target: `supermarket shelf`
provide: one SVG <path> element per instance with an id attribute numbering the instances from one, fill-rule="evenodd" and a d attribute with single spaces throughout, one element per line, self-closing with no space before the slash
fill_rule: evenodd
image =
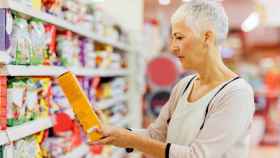
<path id="1" fill-rule="evenodd" d="M 8 135 L 10 140 L 13 141 L 20 139 L 33 134 L 37 133 L 41 131 L 52 127 L 53 126 L 53 122 L 51 118 L 52 117 L 49 117 L 45 119 L 41 119 L 25 123 L 25 124 L 9 128 L 7 130 Z"/>
<path id="2" fill-rule="evenodd" d="M 31 8 L 25 6 L 13 0 L 8 0 L 9 4 L 9 8 L 11 8 L 11 9 L 24 14 L 37 18 L 49 23 L 53 24 L 65 29 L 70 30 L 80 35 L 90 38 L 94 40 L 102 43 L 106 43 L 111 45 L 115 47 L 123 50 L 128 51 L 130 50 L 129 46 L 123 43 L 113 41 L 109 39 L 103 37 L 89 30 L 81 28 L 79 25 L 76 25 L 66 21 L 58 17 L 56 17 L 50 14 L 35 10 Z"/>
<path id="3" fill-rule="evenodd" d="M 115 98 L 102 101 L 96 103 L 95 105 L 99 110 L 103 110 L 111 107 L 114 106 L 114 103 L 128 100 L 128 98 L 125 94 L 124 96 L 117 97 Z M 65 110 L 64 112 L 70 116 L 70 118 L 74 119 L 74 117 L 75 117 L 73 112 L 72 109 L 68 108 L 70 109 Z"/>
<path id="4" fill-rule="evenodd" d="M 60 74 L 61 74 L 66 71 L 65 69 L 61 67 L 49 66 L 30 66 L 12 65 L 4 65 L 0 67 L 0 73 L 1 75 L 10 76 L 57 76 Z"/>
<path id="5" fill-rule="evenodd" d="M 8 128 L 5 132 L 0 132 L 0 145 L 3 145 L 8 143 L 11 141 L 15 141 L 31 135 L 37 133 L 41 131 L 49 128 L 53 126 L 53 122 L 50 116 L 48 118 L 36 120 L 34 121 L 28 122 L 24 124 L 17 126 Z"/>
<path id="6" fill-rule="evenodd" d="M 103 77 L 120 76 L 125 76 L 128 74 L 128 70 L 124 69 L 116 70 L 105 70 L 90 68 L 72 68 L 68 69 L 63 67 L 55 66 L 30 66 L 12 65 L 4 65 L 0 66 L 0 77 L 1 75 L 10 76 L 55 76 L 55 77 L 60 75 L 68 70 L 71 70 L 75 74 L 79 76 L 99 76 Z"/>
<path id="7" fill-rule="evenodd" d="M 113 106 L 114 106 L 115 103 L 126 101 L 128 100 L 128 97 L 126 95 L 122 95 L 124 96 L 115 97 L 111 99 L 108 99 L 103 101 L 97 102 L 95 106 L 99 109 L 101 110 L 109 108 Z"/>
<path id="8" fill-rule="evenodd" d="M 117 76 L 124 76 L 128 75 L 128 71 L 127 69 L 111 70 L 106 70 L 90 68 L 71 68 L 69 69 L 77 75 L 80 76 L 100 76 L 104 77 Z"/>
<path id="9" fill-rule="evenodd" d="M 78 158 L 84 156 L 89 152 L 89 147 L 85 144 L 83 144 L 81 145 L 69 153 L 64 156 L 58 158 Z"/>

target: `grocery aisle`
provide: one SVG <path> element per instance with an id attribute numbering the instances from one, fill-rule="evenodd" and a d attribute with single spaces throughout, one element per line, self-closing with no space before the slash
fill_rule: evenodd
<path id="1" fill-rule="evenodd" d="M 279 83 L 280 71 L 280 52 L 279 19 L 275 19 L 279 14 L 278 9 L 274 7 L 280 4 L 275 1 L 251 1 L 223 0 L 222 3 L 229 18 L 230 26 L 229 35 L 220 52 L 226 65 L 239 74 L 250 83 L 254 90 L 256 110 L 251 132 L 251 145 L 252 143 L 250 158 L 275 158 L 280 156 L 279 140 L 280 136 L 279 133 L 280 113 L 279 109 L 280 103 L 280 87 Z M 168 99 L 174 83 L 187 74 L 193 73 L 191 72 L 182 72 L 176 62 L 176 57 L 170 56 L 170 51 L 169 47 L 170 41 L 170 17 L 178 7 L 182 4 L 181 0 L 172 1 L 166 0 L 144 0 L 144 20 L 145 44 L 151 50 L 144 55 L 148 62 L 147 67 L 146 86 L 144 100 L 144 126 L 146 127 L 157 117 L 162 106 Z"/>
<path id="2" fill-rule="evenodd" d="M 189 71 L 184 71 L 179 61 L 170 51 L 170 18 L 174 11 L 186 0 L 124 0 L 120 1 L 112 0 L 0 0 L 0 158 L 127 158 L 150 157 L 136 152 L 128 154 L 124 149 L 105 145 L 90 145 L 85 134 L 57 80 L 60 75 L 68 71 L 74 72 L 83 90 L 93 107 L 103 112 L 105 123 L 124 128 L 135 128 L 146 127 L 157 118 L 162 107 L 166 103 L 175 84 L 183 77 L 193 73 Z M 256 111 L 252 125 L 250 158 L 276 158 L 280 157 L 280 67 L 280 24 L 278 8 L 279 2 L 275 1 L 249 0 L 220 0 L 229 16 L 230 25 L 229 36 L 220 51 L 223 59 L 227 66 L 249 82 L 254 90 Z"/>
<path id="3" fill-rule="evenodd" d="M 1 76 L 1 94 L 0 142 L 1 148 L 0 157 L 7 158 L 32 157 L 63 157 L 67 158 L 92 157 L 123 157 L 127 155 L 124 150 L 107 146 L 89 145 L 85 134 L 79 124 L 75 119 L 74 114 L 56 79 L 60 75 L 67 71 L 72 71 L 78 78 L 80 84 L 92 105 L 103 112 L 106 123 L 122 127 L 131 127 L 129 112 L 133 107 L 129 107 L 129 99 L 134 83 L 130 82 L 132 66 L 130 64 L 134 49 L 130 43 L 127 32 L 109 16 L 97 8 L 93 2 L 69 0 L 65 1 L 33 0 L 24 1 L 16 0 L 7 0 L 0 12 L 0 46 L 1 54 L 0 58 L 1 66 L 0 70 Z"/>

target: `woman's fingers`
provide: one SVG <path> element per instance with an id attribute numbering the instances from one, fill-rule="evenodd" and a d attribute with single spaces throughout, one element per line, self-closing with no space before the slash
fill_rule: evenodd
<path id="1" fill-rule="evenodd" d="M 106 125 L 102 124 L 101 125 L 100 130 L 101 128 L 103 137 L 107 137 L 111 135 L 111 133 L 110 129 L 108 129 Z"/>
<path id="2" fill-rule="evenodd" d="M 106 137 L 102 139 L 95 142 L 94 143 L 94 144 L 98 144 L 109 145 L 113 142 L 113 137 Z"/>
<path id="3" fill-rule="evenodd" d="M 91 128 L 86 131 L 87 135 L 88 134 L 95 132 L 103 136 L 104 137 L 110 136 L 110 131 L 107 130 L 105 125 L 101 124 L 100 127 L 98 127 L 96 126 Z"/>
<path id="4" fill-rule="evenodd" d="M 100 139 L 107 137 L 105 136 L 104 135 L 104 131 L 103 133 L 102 127 L 93 127 L 87 130 L 87 134 L 96 133 L 100 134 L 101 136 L 102 134 L 102 138 Z M 97 141 L 93 142 L 92 143 L 89 139 L 88 142 L 90 144 L 98 144 L 98 142 Z"/>
<path id="5" fill-rule="evenodd" d="M 100 134 L 103 135 L 103 130 L 102 129 L 95 126 L 91 128 L 86 131 L 88 134 L 95 132 Z"/>
<path id="6" fill-rule="evenodd" d="M 100 110 L 94 109 L 94 110 L 99 117 L 103 114 L 102 113 Z"/>

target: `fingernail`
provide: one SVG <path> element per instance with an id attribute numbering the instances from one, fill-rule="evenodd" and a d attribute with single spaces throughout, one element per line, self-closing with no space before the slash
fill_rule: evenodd
<path id="1" fill-rule="evenodd" d="M 91 144 L 92 142 L 88 137 L 87 142 L 87 143 Z"/>
<path id="2" fill-rule="evenodd" d="M 97 131 L 97 127 L 95 126 L 91 128 L 90 128 L 85 132 L 89 133 L 96 132 Z"/>
<path id="3" fill-rule="evenodd" d="M 102 145 L 98 142 L 92 142 L 93 145 Z"/>

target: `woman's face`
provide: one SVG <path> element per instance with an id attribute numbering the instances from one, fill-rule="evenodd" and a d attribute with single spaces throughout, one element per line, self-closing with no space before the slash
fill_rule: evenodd
<path id="1" fill-rule="evenodd" d="M 176 55 L 182 64 L 182 66 L 186 69 L 196 69 L 203 66 L 203 64 L 205 61 L 206 55 L 208 50 L 206 48 L 206 42 L 201 38 L 195 35 L 193 31 L 186 25 L 184 19 L 173 24 L 172 25 L 172 30 L 171 47 L 171 51 L 172 51 L 174 55 Z"/>

